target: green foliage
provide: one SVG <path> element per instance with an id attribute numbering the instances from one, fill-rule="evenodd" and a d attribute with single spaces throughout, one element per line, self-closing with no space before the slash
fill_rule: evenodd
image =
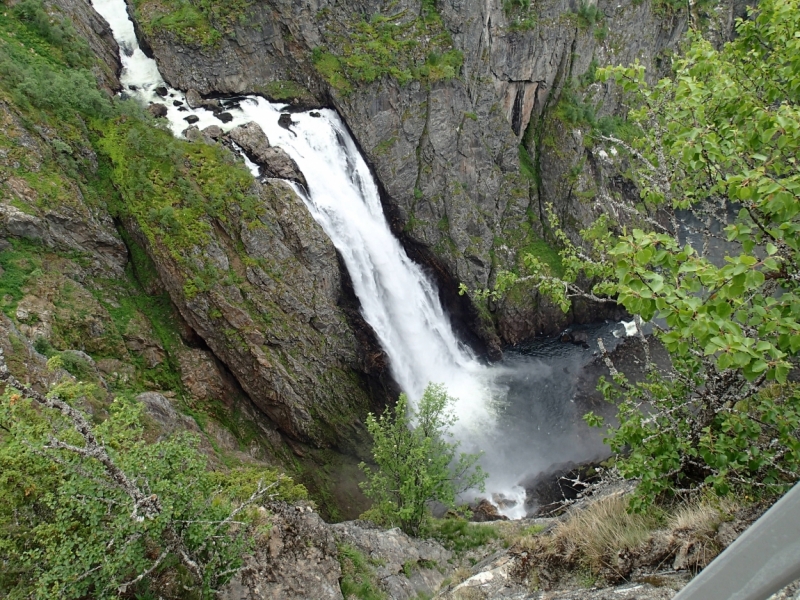
<path id="1" fill-rule="evenodd" d="M 25 109 L 38 109 L 50 111 L 62 118 L 70 119 L 75 112 L 88 117 L 108 115 L 111 107 L 108 97 L 98 89 L 94 76 L 86 67 L 91 64 L 91 54 L 82 38 L 77 37 L 68 22 L 49 17 L 43 10 L 40 2 L 27 0 L 16 5 L 11 13 L 0 13 L 0 89 L 10 95 L 14 103 Z"/>
<path id="2" fill-rule="evenodd" d="M 369 20 L 354 21 L 348 25 L 353 30 L 342 36 L 341 31 L 331 31 L 329 37 L 331 42 L 328 48 L 315 48 L 312 57 L 315 67 L 332 86 L 345 93 L 351 92 L 353 83 L 370 83 L 386 76 L 395 78 L 402 86 L 414 80 L 433 82 L 458 76 L 463 60 L 463 54 L 454 48 L 451 36 L 444 27 L 432 3 L 428 2 L 422 15 L 412 20 L 401 20 L 402 14 L 391 16 L 376 14 Z"/>
<path id="3" fill-rule="evenodd" d="M 500 536 L 497 531 L 492 525 L 471 523 L 465 519 L 457 518 L 450 518 L 435 521 L 430 530 L 430 536 L 436 539 L 446 547 L 458 554 L 462 552 L 483 546 Z"/>
<path id="4" fill-rule="evenodd" d="M 0 252 L 0 268 L 2 268 L 2 277 L 0 277 L 0 304 L 7 315 L 12 317 L 15 313 L 17 305 L 24 295 L 23 289 L 31 275 L 41 268 L 41 262 L 40 257 L 41 247 L 28 241 L 10 238 L 11 246 Z"/>
<path id="5" fill-rule="evenodd" d="M 575 15 L 578 26 L 584 29 L 592 30 L 603 21 L 604 15 L 596 3 L 590 3 L 582 0 Z"/>
<path id="6" fill-rule="evenodd" d="M 800 295 L 797 288 L 800 251 L 800 87 L 800 3 L 796 0 L 764 0 L 749 20 L 738 22 L 736 39 L 719 50 L 693 33 L 685 57 L 675 62 L 675 77 L 649 87 L 639 65 L 600 70 L 601 78 L 614 77 L 636 107 L 629 116 L 642 130 L 630 143 L 609 139 L 634 162 L 633 176 L 641 190 L 642 204 L 632 228 L 614 232 L 602 218 L 584 236 L 588 247 L 578 250 L 561 231 L 564 280 L 548 278 L 533 257 L 529 263 L 547 291 L 567 310 L 572 296 L 612 297 L 644 322 L 658 318 L 655 335 L 671 354 L 671 370 L 664 372 L 649 364 L 647 381 L 632 383 L 621 373 L 600 385 L 604 394 L 618 405 L 620 426 L 609 428 L 609 444 L 619 455 L 616 466 L 624 476 L 641 478 L 633 506 L 641 508 L 656 497 L 681 490 L 708 487 L 723 495 L 734 489 L 744 493 L 781 493 L 800 479 L 800 389 L 787 378 L 800 348 Z M 729 243 L 723 257 L 708 256 L 650 218 L 652 211 L 665 205 L 669 209 L 683 209 L 721 223 Z M 598 282 L 589 293 L 581 291 L 575 284 L 580 274 Z M 603 420 L 590 414 L 588 420 L 598 425 Z"/>
<path id="7" fill-rule="evenodd" d="M 177 139 L 168 131 L 141 117 L 124 114 L 102 124 L 98 147 L 112 165 L 110 176 L 120 194 L 121 201 L 109 207 L 116 216 L 134 219 L 154 251 L 164 251 L 195 275 L 183 285 L 188 298 L 209 289 L 224 277 L 210 262 L 198 262 L 194 254 L 208 242 L 213 220 L 227 221 L 230 217 L 230 207 L 235 204 L 245 221 L 255 221 L 261 210 L 259 200 L 252 192 L 252 176 L 225 148 L 203 144 L 194 144 Z"/>
<path id="8" fill-rule="evenodd" d="M 197 440 L 188 434 L 155 443 L 144 440 L 140 404 L 119 396 L 110 407 L 110 418 L 94 428 L 94 433 L 118 467 L 144 489 L 158 497 L 163 510 L 152 519 L 132 518 L 132 499 L 116 485 L 100 462 L 65 449 L 52 449 L 53 434 L 64 442 L 80 447 L 84 444 L 70 421 L 53 409 L 34 408 L 29 401 L 9 387 L 0 403 L 0 536 L 0 594 L 10 598 L 117 598 L 119 587 L 147 570 L 175 534 L 206 563 L 202 581 L 189 578 L 185 583 L 203 597 L 211 597 L 211 589 L 226 580 L 225 572 L 241 563 L 241 554 L 249 544 L 248 516 L 242 512 L 234 522 L 223 522 L 237 502 L 254 488 L 257 477 L 267 483 L 280 477 L 273 472 L 237 471 L 229 475 L 207 472 L 205 458 L 197 449 Z M 296 486 L 282 480 L 280 492 L 290 498 L 298 497 Z M 58 392 L 78 403 L 84 392 L 61 387 Z M 166 558 L 152 576 L 176 567 L 176 559 Z M 145 585 L 136 584 L 133 589 L 142 589 Z"/>
<path id="9" fill-rule="evenodd" d="M 374 440 L 373 455 L 377 470 L 361 464 L 367 479 L 361 486 L 366 496 L 374 502 L 373 508 L 365 516 L 381 523 L 400 527 L 409 534 L 417 535 L 424 530 L 428 520 L 427 503 L 435 501 L 450 507 L 454 507 L 458 493 L 470 488 L 482 488 L 487 476 L 477 464 L 479 455 L 457 453 L 458 443 L 449 442 L 445 439 L 456 418 L 447 408 L 453 401 L 442 385 L 429 384 L 416 410 L 409 409 L 407 397 L 402 394 L 393 410 L 388 409 L 378 418 L 371 414 L 367 417 L 367 427 Z"/>
<path id="10" fill-rule="evenodd" d="M 356 548 L 349 544 L 342 544 L 338 546 L 339 560 L 342 571 L 342 578 L 340 582 L 340 587 L 342 594 L 346 600 L 353 598 L 360 600 L 385 600 L 386 594 L 382 592 L 378 586 L 375 568 L 376 564 L 368 559 Z"/>
<path id="11" fill-rule="evenodd" d="M 285 80 L 279 80 L 270 82 L 264 86 L 263 91 L 267 97 L 275 101 L 290 101 L 296 99 L 310 99 L 310 94 L 308 90 L 301 85 L 293 81 Z"/>
<path id="12" fill-rule="evenodd" d="M 235 24 L 246 25 L 248 21 L 247 17 L 253 4 L 252 0 L 159 0 L 158 2 L 150 0 L 133 0 L 139 21 L 146 33 L 167 32 L 174 34 L 181 43 L 203 47 L 215 47 L 224 36 L 233 35 Z"/>
<path id="13" fill-rule="evenodd" d="M 24 27 L 17 30 L 18 38 L 24 44 L 31 44 L 39 49 L 46 48 L 47 54 L 55 54 L 66 64 L 71 67 L 91 67 L 93 63 L 92 53 L 85 39 L 78 35 L 69 21 L 61 18 L 56 13 L 48 14 L 40 0 L 23 0 L 13 6 L 12 13 Z"/>

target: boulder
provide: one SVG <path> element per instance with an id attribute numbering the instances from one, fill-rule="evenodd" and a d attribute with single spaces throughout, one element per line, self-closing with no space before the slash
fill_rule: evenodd
<path id="1" fill-rule="evenodd" d="M 211 125 L 203 129 L 202 133 L 207 136 L 213 140 L 218 140 L 223 135 L 223 131 L 219 126 L 215 125 Z"/>
<path id="2" fill-rule="evenodd" d="M 153 103 L 148 106 L 148 111 L 153 117 L 158 118 L 166 118 L 168 110 L 164 104 L 158 103 Z"/>
<path id="3" fill-rule="evenodd" d="M 502 520 L 507 520 L 509 518 L 499 513 L 498 508 L 492 504 L 488 499 L 482 499 L 473 510 L 473 514 L 470 520 L 474 522 L 486 522 Z"/>
<path id="4" fill-rule="evenodd" d="M 200 94 L 194 89 L 189 89 L 186 93 L 185 98 L 186 102 L 189 107 L 193 109 L 198 108 L 204 106 L 204 100 Z"/>
<path id="5" fill-rule="evenodd" d="M 266 135 L 257 123 L 253 122 L 233 128 L 228 134 L 229 139 L 240 147 L 252 161 L 259 165 L 264 176 L 272 178 L 285 179 L 298 183 L 304 187 L 308 187 L 305 178 L 294 161 L 283 149 L 271 147 Z"/>

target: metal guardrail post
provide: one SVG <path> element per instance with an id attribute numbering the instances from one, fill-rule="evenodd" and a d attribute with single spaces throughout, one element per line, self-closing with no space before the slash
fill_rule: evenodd
<path id="1" fill-rule="evenodd" d="M 751 526 L 708 566 L 695 577 L 673 600 L 763 600 L 800 577 L 800 484 L 797 484 Z"/>

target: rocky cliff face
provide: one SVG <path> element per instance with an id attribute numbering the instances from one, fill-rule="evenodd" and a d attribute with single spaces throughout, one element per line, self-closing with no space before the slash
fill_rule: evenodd
<path id="1" fill-rule="evenodd" d="M 614 89 L 591 82 L 594 66 L 638 61 L 656 71 L 663 53 L 675 47 L 686 21 L 658 10 L 652 2 L 586 2 L 547 0 L 525 8 L 525 3 L 494 0 L 443 0 L 435 4 L 454 47 L 464 54 L 460 75 L 452 79 L 414 78 L 401 84 L 392 76 L 343 83 L 319 59 L 320 49 L 341 54 L 370 53 L 368 37 L 375 32 L 360 23 L 381 23 L 375 15 L 406 23 L 424 13 L 428 4 L 414 1 L 342 3 L 322 0 L 299 3 L 271 0 L 249 5 L 242 21 L 211 21 L 224 35 L 205 46 L 151 23 L 158 9 L 152 2 L 137 2 L 136 16 L 150 25 L 143 27 L 164 75 L 174 86 L 207 94 L 251 92 L 291 100 L 334 104 L 347 123 L 380 181 L 388 214 L 394 228 L 409 247 L 425 248 L 430 266 L 475 289 L 491 285 L 498 269 L 518 268 L 521 251 L 540 251 L 548 232 L 542 224 L 543 206 L 552 202 L 568 229 L 574 232 L 593 221 L 602 209 L 599 198 L 615 184 L 614 169 L 604 168 L 585 135 L 589 125 L 559 118 L 558 103 L 577 98 L 602 116 L 621 111 Z M 501 304 L 468 316 L 486 340 L 514 342 L 563 327 L 566 317 L 538 298 L 535 290 L 520 290 Z M 601 316 L 597 309 L 583 309 L 566 318 L 585 319 Z M 288 79 L 299 92 L 280 95 Z M 419 33 L 419 46 L 429 42 Z M 526 164 L 520 168 L 521 147 Z"/>

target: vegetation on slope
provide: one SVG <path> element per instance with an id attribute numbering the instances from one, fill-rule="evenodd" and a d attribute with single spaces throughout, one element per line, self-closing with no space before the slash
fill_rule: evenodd
<path id="1" fill-rule="evenodd" d="M 57 250 L 34 240 L 11 238 L 0 249 L 3 345 L 10 374 L 48 392 L 46 399 L 18 381 L 3 386 L 0 406 L 0 595 L 11 598 L 158 596 L 167 597 L 207 597 L 230 577 L 257 530 L 268 526 L 263 513 L 249 509 L 233 514 L 261 486 L 253 501 L 271 496 L 290 500 L 305 497 L 305 490 L 274 470 L 242 465 L 201 447 L 198 434 L 180 433 L 165 437 L 135 399 L 138 393 L 155 389 L 187 399 L 175 355 L 182 347 L 172 306 L 160 292 L 150 262 L 133 240 L 127 239 L 132 259 L 124 275 L 110 279 L 90 252 Z M 110 210 L 122 220 L 136 220 L 148 239 L 182 259 L 204 240 L 210 218 L 221 219 L 232 201 L 248 215 L 257 211 L 248 192 L 252 177 L 220 149 L 180 142 L 133 104 L 111 99 L 98 89 L 88 48 L 65 19 L 34 0 L 25 0 L 0 13 L 0 118 L 5 119 L 0 137 L 3 202 L 37 219 L 66 210 L 77 220 L 91 220 L 90 210 Z M 129 340 L 152 346 L 158 358 L 152 362 L 129 346 Z M 214 407 L 193 407 L 218 416 Z M 113 367 L 114 373 L 99 370 L 100 363 Z"/>
<path id="2" fill-rule="evenodd" d="M 384 76 L 391 77 L 403 85 L 415 80 L 430 82 L 457 77 L 463 62 L 462 53 L 454 48 L 452 38 L 434 7 L 426 3 L 420 16 L 409 16 L 402 12 L 394 15 L 375 14 L 368 20 L 356 16 L 343 30 L 338 24 L 329 24 L 327 34 L 328 46 L 315 48 L 312 56 L 315 67 L 331 85 L 345 93 L 350 92 L 353 83 L 370 83 Z"/>

